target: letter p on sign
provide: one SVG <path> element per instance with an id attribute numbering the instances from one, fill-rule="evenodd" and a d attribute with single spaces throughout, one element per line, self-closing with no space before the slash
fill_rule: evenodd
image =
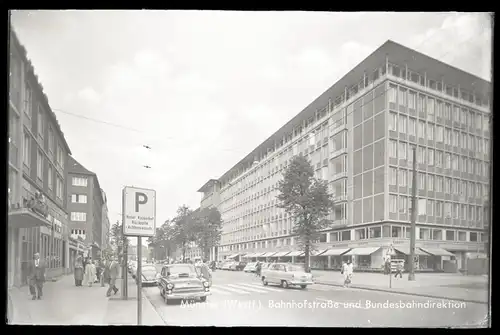
<path id="1" fill-rule="evenodd" d="M 143 237 L 154 236 L 156 231 L 156 222 L 155 218 L 156 214 L 156 193 L 154 190 L 131 187 L 125 187 L 122 194 L 123 200 L 123 231 L 124 235 L 129 236 Z"/>
<path id="2" fill-rule="evenodd" d="M 143 205 L 147 203 L 148 199 L 148 196 L 144 193 L 140 192 L 136 192 L 135 195 L 135 212 L 138 213 L 139 213 L 139 205 Z"/>

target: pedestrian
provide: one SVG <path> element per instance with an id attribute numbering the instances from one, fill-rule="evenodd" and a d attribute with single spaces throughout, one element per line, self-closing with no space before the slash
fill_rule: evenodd
<path id="1" fill-rule="evenodd" d="M 35 252 L 33 261 L 30 262 L 28 272 L 28 279 L 30 292 L 32 296 L 32 300 L 37 300 L 35 299 L 41 300 L 43 293 L 43 285 L 45 281 L 45 268 L 46 266 L 44 261 L 40 260 L 40 254 Z"/>
<path id="2" fill-rule="evenodd" d="M 200 275 L 206 280 L 209 282 L 209 286 L 212 286 L 212 276 L 209 269 L 207 265 L 203 263 L 200 263 L 197 267 L 199 270 Z"/>
<path id="3" fill-rule="evenodd" d="M 396 270 L 395 278 L 397 278 L 398 274 L 399 275 L 401 279 L 402 278 L 402 274 L 404 267 L 403 262 L 398 262 Z"/>
<path id="4" fill-rule="evenodd" d="M 118 291 L 118 287 L 117 289 L 115 285 L 116 284 L 116 280 L 119 274 L 119 265 L 114 256 L 113 256 L 111 261 L 109 265 L 109 288 L 108 288 L 106 296 L 108 297 L 111 295 L 111 291 L 114 291 L 115 296 Z"/>
<path id="5" fill-rule="evenodd" d="M 100 270 L 99 261 L 97 260 L 96 259 L 93 263 L 95 271 L 93 283 L 99 283 L 100 281 Z"/>
<path id="6" fill-rule="evenodd" d="M 89 257 L 87 264 L 85 267 L 85 271 L 84 278 L 85 284 L 89 286 L 90 287 L 92 287 L 92 285 L 95 280 L 95 266 L 92 261 L 92 259 L 93 258 Z"/>
<path id="7" fill-rule="evenodd" d="M 109 265 L 110 263 L 108 259 L 104 259 L 102 262 L 101 267 L 102 267 L 101 280 L 101 287 L 104 287 L 109 281 Z"/>
<path id="8" fill-rule="evenodd" d="M 262 263 L 259 261 L 258 261 L 255 268 L 256 270 L 255 272 L 257 277 L 260 277 L 261 275 Z"/>
<path id="9" fill-rule="evenodd" d="M 346 264 L 345 262 L 343 266 L 344 284 L 344 287 L 348 287 L 351 285 L 353 273 L 353 265 L 351 261 L 352 260 L 348 260 Z"/>
<path id="10" fill-rule="evenodd" d="M 84 269 L 83 264 L 83 259 L 81 255 L 78 255 L 76 261 L 75 260 L 74 272 L 75 286 L 82 286 L 83 276 Z"/>

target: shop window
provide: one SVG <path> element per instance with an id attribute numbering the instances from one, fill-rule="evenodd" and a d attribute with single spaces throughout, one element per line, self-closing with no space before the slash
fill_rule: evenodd
<path id="1" fill-rule="evenodd" d="M 470 232 L 469 239 L 470 242 L 478 242 L 478 233 L 474 232 Z"/>
<path id="2" fill-rule="evenodd" d="M 411 238 L 411 229 L 410 227 L 406 227 L 404 228 L 405 234 L 405 238 Z"/>
<path id="3" fill-rule="evenodd" d="M 430 229 L 422 228 L 420 228 L 419 235 L 419 239 L 424 240 L 430 240 Z"/>
<path id="4" fill-rule="evenodd" d="M 355 240 L 363 240 L 367 238 L 366 233 L 366 228 L 362 228 L 360 229 L 356 229 L 355 232 Z"/>
<path id="5" fill-rule="evenodd" d="M 443 240 L 442 231 L 441 229 L 433 229 L 432 238 L 434 240 Z"/>
<path id="6" fill-rule="evenodd" d="M 451 230 L 446 230 L 446 240 L 449 241 L 454 241 L 455 239 L 455 231 Z"/>
<path id="7" fill-rule="evenodd" d="M 351 231 L 349 230 L 345 230 L 347 231 L 342 231 L 341 234 L 341 241 L 350 241 L 351 239 Z"/>
<path id="8" fill-rule="evenodd" d="M 391 229 L 391 234 L 393 238 L 399 238 L 403 237 L 402 231 L 402 227 L 400 226 L 392 226 Z"/>
<path id="9" fill-rule="evenodd" d="M 380 226 L 378 227 L 373 227 L 369 228 L 369 238 L 381 238 L 382 236 L 382 230 Z"/>
<path id="10" fill-rule="evenodd" d="M 330 242 L 335 242 L 339 241 L 339 239 L 338 232 L 331 232 L 330 235 Z"/>

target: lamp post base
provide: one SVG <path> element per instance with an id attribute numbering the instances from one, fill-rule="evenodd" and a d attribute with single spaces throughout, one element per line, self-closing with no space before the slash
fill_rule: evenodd
<path id="1" fill-rule="evenodd" d="M 408 281 L 415 281 L 415 274 L 413 273 L 409 273 L 408 277 Z"/>

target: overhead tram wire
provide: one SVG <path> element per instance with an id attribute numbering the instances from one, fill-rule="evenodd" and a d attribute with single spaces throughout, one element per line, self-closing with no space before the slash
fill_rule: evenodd
<path id="1" fill-rule="evenodd" d="M 104 124 L 109 126 L 139 133 L 146 133 L 145 131 L 129 127 L 106 121 L 88 117 L 81 115 L 73 113 L 60 109 L 56 108 L 52 108 L 53 111 L 57 111 L 62 113 L 68 115 L 76 117 L 97 123 Z M 361 108 L 368 104 L 372 102 L 377 98 L 385 94 L 390 88 L 385 88 L 381 93 L 377 95 L 373 95 L 372 99 L 360 105 L 359 108 Z M 436 35 L 434 33 L 418 45 L 415 49 L 420 47 L 427 42 Z M 243 152 L 237 149 L 224 148 L 226 149 L 221 149 L 221 151 L 225 151 L 238 153 Z M 442 58 L 449 54 L 454 49 L 450 49 L 439 57 L 436 57 L 436 59 Z M 141 144 L 139 145 L 149 150 L 153 150 L 152 146 L 145 144 Z M 467 39 L 459 43 L 458 46 L 470 40 L 476 36 L 472 36 Z M 345 118 L 354 112 L 354 110 L 345 114 Z M 164 137 L 164 139 L 176 139 L 173 137 Z M 409 59 L 408 62 L 412 62 Z"/>

